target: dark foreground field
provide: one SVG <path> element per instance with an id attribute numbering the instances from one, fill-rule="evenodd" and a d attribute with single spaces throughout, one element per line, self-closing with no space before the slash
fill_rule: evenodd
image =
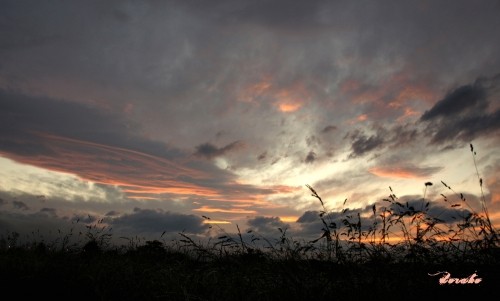
<path id="1" fill-rule="evenodd" d="M 478 298 L 497 292 L 499 284 L 499 267 L 498 257 L 489 257 L 488 263 L 474 262 L 444 262 L 437 264 L 416 261 L 399 262 L 336 263 L 332 261 L 306 259 L 300 260 L 271 258 L 262 254 L 228 255 L 212 259 L 195 258 L 182 252 L 169 251 L 156 244 L 123 252 L 112 251 L 78 252 L 50 252 L 43 249 L 13 249 L 0 251 L 0 275 L 2 288 L 17 298 L 37 298 L 46 297 L 50 300 L 249 300 L 336 300 L 343 298 L 354 300 L 369 298 L 382 299 L 400 299 L 450 296 L 454 295 Z M 448 271 L 453 278 L 465 278 L 475 273 L 482 281 L 476 284 L 439 284 L 439 278 L 443 275 L 429 276 L 440 271 Z"/>

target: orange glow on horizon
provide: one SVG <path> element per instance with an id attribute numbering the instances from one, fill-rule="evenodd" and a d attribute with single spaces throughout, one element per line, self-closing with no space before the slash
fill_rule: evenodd
<path id="1" fill-rule="evenodd" d="M 218 220 L 204 220 L 203 223 L 206 224 L 230 224 L 232 223 L 228 221 Z"/>
<path id="2" fill-rule="evenodd" d="M 299 217 L 297 216 L 280 216 L 280 220 L 284 222 L 291 223 L 296 222 Z"/>

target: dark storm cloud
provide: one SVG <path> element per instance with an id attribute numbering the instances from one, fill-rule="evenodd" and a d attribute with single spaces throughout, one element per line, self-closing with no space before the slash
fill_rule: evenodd
<path id="1" fill-rule="evenodd" d="M 486 98 L 486 94 L 483 88 L 477 83 L 460 87 L 449 94 L 443 99 L 439 101 L 428 111 L 427 111 L 422 115 L 421 120 L 425 121 L 434 119 L 438 117 L 455 116 L 467 111 L 476 110 L 484 111 L 487 107 Z"/>
<path id="2" fill-rule="evenodd" d="M 20 201 L 18 201 L 14 200 L 13 202 L 12 200 L 12 204 L 14 208 L 21 210 L 29 210 L 29 208 L 24 202 Z"/>
<path id="3" fill-rule="evenodd" d="M 432 138 L 432 143 L 441 144 L 449 141 L 460 140 L 465 142 L 469 142 L 476 138 L 498 131 L 500 128 L 500 109 L 494 106 L 494 111 L 489 110 L 491 103 L 497 102 L 500 96 L 498 90 L 500 87 L 500 74 L 490 78 L 479 78 L 473 84 L 461 86 L 449 93 L 446 97 L 439 101 L 429 110 L 424 113 L 420 119 L 421 122 L 427 124 L 426 133 L 430 133 Z"/>
<path id="4" fill-rule="evenodd" d="M 361 131 L 357 130 L 347 136 L 351 139 L 351 151 L 350 158 L 354 158 L 362 156 L 380 147 L 384 142 L 384 138 L 381 133 L 377 133 L 372 135 L 367 135 Z"/>
<path id="5" fill-rule="evenodd" d="M 205 232 L 209 227 L 203 223 L 203 218 L 193 215 L 188 215 L 159 210 L 135 208 L 133 213 L 123 215 L 117 218 L 114 218 L 110 223 L 115 227 L 119 229 L 142 233 L 162 233 L 163 231 L 170 232 L 185 232 L 198 234 Z"/>
<path id="6" fill-rule="evenodd" d="M 313 163 L 316 159 L 316 153 L 312 151 L 310 151 L 307 155 L 304 161 L 309 164 L 309 163 Z"/>
<path id="7" fill-rule="evenodd" d="M 204 157 L 208 159 L 211 159 L 215 157 L 222 156 L 230 152 L 240 149 L 244 147 L 244 143 L 240 141 L 235 141 L 223 147 L 219 148 L 216 146 L 210 143 L 205 143 L 197 146 L 196 149 L 195 155 L 198 156 Z"/>
<path id="8" fill-rule="evenodd" d="M 403 125 L 399 125 L 392 127 L 388 130 L 384 131 L 384 133 L 388 133 L 390 138 L 387 139 L 389 143 L 391 148 L 404 148 L 418 140 L 420 137 L 420 133 L 415 125 L 411 124 L 405 124 Z"/>
<path id="9" fill-rule="evenodd" d="M 321 130 L 321 133 L 327 133 L 337 130 L 337 127 L 332 125 L 329 125 L 325 127 Z"/>
<path id="10" fill-rule="evenodd" d="M 1 198 L 0 199 L 0 206 L 4 205 L 8 203 L 7 201 Z"/>
<path id="11" fill-rule="evenodd" d="M 270 217 L 258 216 L 248 220 L 247 224 L 253 230 L 261 234 L 272 234 L 278 231 L 278 227 L 284 230 L 289 227 L 286 223 L 282 222 L 279 217 Z"/>

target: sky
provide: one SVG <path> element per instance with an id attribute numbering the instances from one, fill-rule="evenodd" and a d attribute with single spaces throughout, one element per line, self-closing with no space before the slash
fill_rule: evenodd
<path id="1" fill-rule="evenodd" d="M 237 226 L 276 237 L 278 227 L 287 228 L 298 237 L 313 237 L 322 233 L 317 214 L 322 207 L 305 185 L 311 185 L 325 201 L 326 209 L 336 214 L 346 207 L 367 216 L 373 203 L 379 205 L 392 191 L 403 200 L 415 202 L 425 197 L 435 209 L 444 208 L 442 193 L 451 199 L 458 198 L 441 181 L 467 197 L 472 207 L 479 211 L 481 192 L 475 162 L 492 222 L 500 226 L 500 35 L 500 1 L 263 1 L 220 0 L 208 1 L 0 1 L 0 226 L 1 232 L 68 229 L 77 222 L 91 224 L 102 219 L 117 235 L 158 237 L 159 233 L 214 236 L 213 224 L 232 233 Z M 469 147 L 474 144 L 475 158 Z"/>

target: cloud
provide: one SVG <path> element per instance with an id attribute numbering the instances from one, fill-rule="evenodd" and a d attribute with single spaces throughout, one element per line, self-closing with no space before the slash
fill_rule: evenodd
<path id="1" fill-rule="evenodd" d="M 25 213 L 0 211 L 0 227 L 8 231 L 14 231 L 20 233 L 20 243 L 33 243 L 33 239 L 42 239 L 47 242 L 50 243 L 54 242 L 56 244 L 62 238 L 59 230 L 63 233 L 68 233 L 72 230 L 74 234 L 80 231 L 85 232 L 84 224 L 72 224 L 67 220 L 48 213 L 49 211 L 45 212 Z"/>
<path id="2" fill-rule="evenodd" d="M 325 133 L 323 134 L 327 133 L 337 130 L 337 127 L 332 125 L 329 125 L 325 127 L 321 130 L 321 133 Z"/>
<path id="3" fill-rule="evenodd" d="M 263 235 L 270 234 L 274 234 L 278 231 L 278 227 L 285 231 L 285 228 L 289 228 L 289 225 L 281 221 L 280 217 L 270 217 L 258 216 L 248 220 L 247 223 L 251 228 L 253 230 Z"/>
<path id="4" fill-rule="evenodd" d="M 458 222 L 462 220 L 466 217 L 471 215 L 470 209 L 464 209 L 465 205 L 461 202 L 447 202 L 433 201 L 429 203 L 428 210 L 425 214 L 429 217 L 438 219 L 438 223 L 442 223 L 451 224 Z M 402 206 L 396 204 L 392 204 L 388 207 L 397 214 L 401 214 L 407 211 L 412 208 L 415 210 L 425 210 L 425 207 L 427 200 L 425 202 L 421 199 L 415 198 L 411 196 L 405 196 L 398 199 Z M 470 195 L 466 195 L 466 198 L 470 201 L 475 198 Z M 458 207 L 451 207 L 451 205 L 458 205 Z"/>
<path id="5" fill-rule="evenodd" d="M 39 210 L 40 213 L 46 214 L 51 217 L 57 217 L 57 210 L 54 208 L 47 208 L 45 207 Z"/>
<path id="6" fill-rule="evenodd" d="M 309 164 L 309 163 L 313 163 L 316 159 L 316 153 L 312 151 L 310 151 L 307 155 L 304 161 Z"/>
<path id="7" fill-rule="evenodd" d="M 256 158 L 260 161 L 263 160 L 267 157 L 267 151 L 266 151 L 262 153 Z"/>
<path id="8" fill-rule="evenodd" d="M 435 144 L 441 144 L 450 141 L 460 140 L 465 142 L 469 142 L 481 136 L 485 136 L 491 133 L 497 132 L 500 128 L 500 109 L 494 106 L 493 110 L 489 110 L 492 101 L 495 101 L 500 95 L 496 92 L 500 87 L 500 74 L 490 78 L 479 78 L 472 84 L 462 86 L 452 91 L 421 116 L 420 121 L 427 125 L 425 132 L 431 136 L 431 142 Z"/>
<path id="9" fill-rule="evenodd" d="M 112 211 L 108 211 L 105 215 L 105 216 L 109 216 L 111 217 L 120 215 L 119 214 L 119 212 L 114 210 L 110 210 Z"/>
<path id="10" fill-rule="evenodd" d="M 0 199 L 0 206 L 2 206 L 8 203 L 7 201 L 1 198 Z"/>
<path id="11" fill-rule="evenodd" d="M 235 141 L 223 147 L 219 148 L 214 145 L 210 143 L 206 143 L 199 145 L 196 147 L 196 151 L 194 154 L 197 156 L 204 157 L 208 159 L 211 159 L 215 157 L 222 156 L 230 152 L 240 149 L 244 147 L 244 143 L 240 141 Z"/>
<path id="12" fill-rule="evenodd" d="M 380 147 L 384 142 L 384 138 L 381 133 L 377 133 L 369 136 L 358 130 L 357 130 L 346 136 L 351 139 L 351 153 L 349 158 L 354 158 L 362 156 L 369 152 L 370 152 Z"/>
<path id="13" fill-rule="evenodd" d="M 256 194 L 273 194 L 275 190 L 249 185 L 240 185 L 234 182 L 236 175 L 220 169 L 208 162 L 193 159 L 189 153 L 170 146 L 162 142 L 143 138 L 139 127 L 129 126 L 129 121 L 122 116 L 78 103 L 63 101 L 41 96 L 32 96 L 0 90 L 0 154 L 15 161 L 56 171 L 73 174 L 97 184 L 117 186 L 130 198 L 139 198 L 146 199 L 172 195 L 194 195 L 216 199 L 224 199 L 236 194 L 241 198 L 246 198 L 242 193 L 247 193 L 249 198 Z M 244 144 L 239 140 L 220 148 L 207 143 L 199 146 L 197 152 L 201 156 L 208 158 L 226 154 L 240 149 Z"/>
<path id="14" fill-rule="evenodd" d="M 321 236 L 324 225 L 321 220 L 319 211 L 307 211 L 296 221 L 300 226 L 300 235 L 310 238 L 317 238 Z M 324 215 L 323 217 L 327 224 L 333 224 L 339 229 L 344 227 L 344 220 L 352 222 L 357 222 L 357 215 L 365 213 L 371 211 L 371 206 L 366 206 L 365 208 L 347 209 L 345 212 L 341 211 L 331 211 Z M 362 222 L 363 230 L 368 229 L 369 225 L 370 225 L 372 220 L 368 219 L 362 218 L 366 222 Z"/>
<path id="15" fill-rule="evenodd" d="M 486 98 L 486 94 L 483 88 L 477 83 L 460 87 L 450 93 L 443 99 L 439 101 L 429 110 L 422 115 L 421 120 L 425 121 L 434 119 L 439 117 L 454 116 L 469 112 L 472 110 L 477 110 L 483 111 L 487 108 Z"/>
<path id="16" fill-rule="evenodd" d="M 492 204 L 496 204 L 500 205 L 500 159 L 498 159 L 495 161 L 485 169 L 484 174 L 485 181 L 485 185 L 489 192 L 487 200 L 491 202 Z"/>
<path id="17" fill-rule="evenodd" d="M 410 165 L 390 166 L 378 166 L 370 168 L 369 172 L 376 175 L 380 177 L 395 178 L 422 178 L 429 177 L 435 173 L 436 173 L 443 169 L 442 167 L 421 167 Z"/>
<path id="18" fill-rule="evenodd" d="M 98 221 L 98 217 L 88 214 L 74 214 L 72 218 L 70 219 L 72 222 L 79 223 L 88 224 L 92 224 Z"/>
<path id="19" fill-rule="evenodd" d="M 17 209 L 24 210 L 29 210 L 29 208 L 24 202 L 20 201 L 18 201 L 14 200 L 13 202 L 12 200 L 13 207 Z"/>
<path id="20" fill-rule="evenodd" d="M 299 223 L 306 223 L 317 222 L 319 218 L 319 212 L 317 211 L 307 211 L 303 213 L 303 215 L 298 218 L 296 222 Z"/>
<path id="21" fill-rule="evenodd" d="M 170 232 L 184 232 L 196 234 L 204 233 L 208 229 L 208 225 L 204 224 L 202 218 L 194 215 L 188 215 L 170 212 L 159 209 L 145 209 L 135 208 L 133 212 L 128 214 L 123 215 L 117 218 L 112 219 L 110 223 L 112 226 L 122 230 L 130 231 L 134 233 L 162 233 L 163 231 Z"/>

